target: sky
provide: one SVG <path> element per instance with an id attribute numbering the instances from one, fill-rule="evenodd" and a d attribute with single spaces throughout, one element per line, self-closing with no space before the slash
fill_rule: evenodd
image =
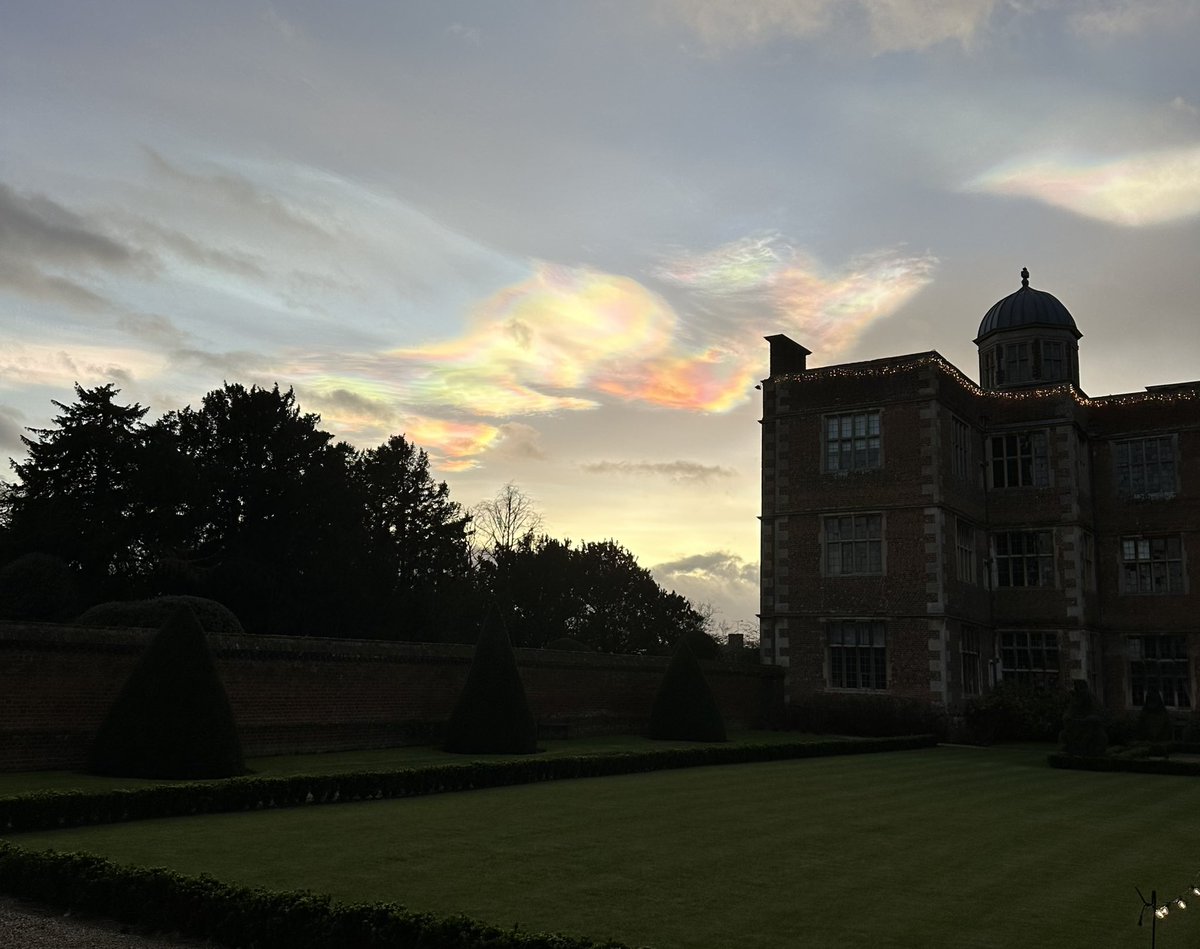
<path id="1" fill-rule="evenodd" d="M 990 305 L 1019 287 L 1019 270 L 1064 302 L 1079 324 L 1082 388 L 1093 396 L 1200 378 L 1200 57 L 1200 4 L 1192 0 L 365 0 L 350 2 L 108 0 L 104 3 L 0 0 L 0 458 L 22 458 L 24 428 L 46 426 L 74 387 L 114 383 L 155 418 L 229 382 L 290 387 L 327 430 L 365 450 L 398 433 L 428 451 L 434 475 L 468 508 L 513 481 L 542 511 L 546 533 L 575 541 L 616 539 L 666 586 L 712 608 L 718 624 L 741 629 L 757 610 L 760 398 L 754 386 L 767 372 L 767 335 L 785 333 L 811 350 L 810 367 L 935 350 L 977 379 L 976 327 Z"/>

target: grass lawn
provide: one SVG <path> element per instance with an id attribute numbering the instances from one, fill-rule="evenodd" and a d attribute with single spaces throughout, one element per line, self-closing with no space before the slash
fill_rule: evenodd
<path id="1" fill-rule="evenodd" d="M 353 771 L 391 770 L 463 763 L 481 760 L 511 760 L 512 756 L 451 754 L 432 747 L 405 747 L 399 748 L 267 757 L 248 759 L 246 764 L 252 776 L 278 777 L 303 774 L 326 774 Z M 0 772 L 0 797 L 36 791 L 73 789 L 96 791 L 177 783 L 160 779 L 114 778 L 68 771 L 43 771 L 39 772 Z M 662 750 L 666 748 L 691 746 L 689 742 L 655 741 L 637 736 L 624 735 L 562 740 L 543 740 L 538 743 L 544 756 L 583 755 Z M 808 736 L 793 732 L 757 731 L 730 729 L 730 741 L 750 743 L 794 742 L 807 739 L 822 740 L 828 736 Z"/>
<path id="2" fill-rule="evenodd" d="M 818 947 L 1122 947 L 1149 945 L 1149 928 L 1136 928 L 1139 903 L 1134 886 L 1168 897 L 1183 892 L 1200 866 L 1200 783 L 1191 778 L 1053 770 L 1044 764 L 1047 747 L 950 748 L 695 769 L 541 784 L 391 801 L 153 821 L 13 836 L 19 846 L 90 850 L 122 862 L 160 866 L 251 884 L 322 891 L 344 900 L 394 900 L 419 911 L 462 912 L 503 926 L 555 930 L 671 949 Z M 1158 944 L 1166 949 L 1200 942 L 1200 906 L 1158 922 Z"/>

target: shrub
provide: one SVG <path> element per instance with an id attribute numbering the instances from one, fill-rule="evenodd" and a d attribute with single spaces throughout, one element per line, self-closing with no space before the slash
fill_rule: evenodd
<path id="1" fill-rule="evenodd" d="M 830 693 L 812 695 L 793 701 L 788 708 L 788 725 L 791 729 L 817 734 L 829 734 L 872 737 L 882 737 L 919 734 L 945 735 L 947 726 L 944 711 L 913 699 L 903 699 L 891 696 L 867 693 L 861 695 Z"/>
<path id="2" fill-rule="evenodd" d="M 1172 728 L 1170 716 L 1167 710 L 1161 693 L 1156 690 L 1149 690 L 1146 694 L 1142 708 L 1138 716 L 1137 727 L 1138 738 L 1149 743 L 1164 743 L 1171 739 Z"/>
<path id="3" fill-rule="evenodd" d="M 172 595 L 137 601 L 112 601 L 92 606 L 77 618 L 76 622 L 81 625 L 141 628 L 162 628 L 181 605 L 189 608 L 206 632 L 224 634 L 243 634 L 244 630 L 236 615 L 225 606 L 215 600 L 189 595 Z"/>
<path id="4" fill-rule="evenodd" d="M 0 618 L 6 619 L 51 622 L 66 619 L 75 613 L 77 594 L 75 577 L 67 563 L 60 558 L 49 554 L 33 552 L 22 555 L 0 568 Z"/>
<path id="5" fill-rule="evenodd" d="M 1057 741 L 1068 697 L 1065 690 L 1037 688 L 1018 684 L 1002 682 L 987 693 L 971 700 L 965 705 L 964 714 L 970 740 L 984 744 L 1000 741 Z"/>
<path id="6" fill-rule="evenodd" d="M 497 606 L 493 603 L 484 621 L 467 678 L 447 726 L 444 749 L 449 752 L 467 754 L 529 754 L 537 751 L 536 724 L 530 711 L 514 653 Z"/>
<path id="7" fill-rule="evenodd" d="M 1063 727 L 1059 738 L 1064 754 L 1085 756 L 1103 755 L 1108 745 L 1108 737 L 1100 712 L 1085 680 L 1079 679 L 1074 681 L 1067 708 L 1063 715 Z"/>
<path id="8" fill-rule="evenodd" d="M 647 737 L 662 740 L 682 740 L 712 742 L 723 742 L 727 740 L 724 722 L 714 697 L 701 668 L 686 639 L 681 637 L 668 664 L 654 701 L 647 730 Z"/>
<path id="9" fill-rule="evenodd" d="M 592 652 L 591 647 L 579 640 L 568 637 L 561 637 L 547 642 L 543 648 L 548 649 L 565 651 L 586 652 Z"/>
<path id="10" fill-rule="evenodd" d="M 167 624 L 156 634 L 122 688 L 94 740 L 87 770 L 97 774 L 167 778 L 215 778 L 244 773 L 245 769 L 234 718 L 205 634 L 188 606 L 178 605 Z"/>

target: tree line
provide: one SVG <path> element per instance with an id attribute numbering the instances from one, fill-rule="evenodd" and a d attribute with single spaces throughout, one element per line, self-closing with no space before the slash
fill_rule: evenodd
<path id="1" fill-rule="evenodd" d="M 705 620 L 683 596 L 662 589 L 631 553 L 613 540 L 577 544 L 540 534 L 541 519 L 527 497 L 511 484 L 471 511 L 451 499 L 447 485 L 432 478 L 427 453 L 397 434 L 375 448 L 359 450 L 319 428 L 320 416 L 302 412 L 293 391 L 228 383 L 204 396 L 198 408 L 187 406 L 147 423 L 148 407 L 118 402 L 120 391 L 112 383 L 89 389 L 76 385 L 73 403 L 53 402 L 59 411 L 50 428 L 28 430 L 26 460 L 11 462 L 19 480 L 0 483 L 0 615 L 15 613 L 4 587 L 30 583 L 29 560 L 65 564 L 71 590 L 57 592 L 52 616 L 13 617 L 66 620 L 95 603 L 179 594 L 209 597 L 230 607 L 248 632 L 429 641 L 473 642 L 488 601 L 499 604 L 514 646 L 578 645 L 607 652 L 648 653 L 665 651 L 682 634 L 703 645 Z"/>

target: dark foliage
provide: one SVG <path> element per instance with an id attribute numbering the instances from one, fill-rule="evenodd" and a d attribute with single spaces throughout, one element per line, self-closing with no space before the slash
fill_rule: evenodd
<path id="1" fill-rule="evenodd" d="M 723 718 L 702 670 L 686 639 L 681 637 L 668 664 L 654 701 L 647 730 L 647 736 L 654 739 L 722 742 L 727 740 Z"/>
<path id="2" fill-rule="evenodd" d="M 1061 689 L 1044 689 L 1003 682 L 984 695 L 971 699 L 964 708 L 964 716 L 969 740 L 981 744 L 1008 741 L 1057 741 L 1063 717 L 1067 705 L 1068 693 Z"/>
<path id="3" fill-rule="evenodd" d="M 1170 715 L 1166 708 L 1162 695 L 1156 690 L 1149 690 L 1146 694 L 1141 711 L 1138 716 L 1137 727 L 1138 738 L 1143 741 L 1153 743 L 1162 743 L 1170 741 L 1172 728 Z"/>
<path id="4" fill-rule="evenodd" d="M 190 609 L 179 605 L 148 647 L 121 690 L 95 738 L 87 768 L 92 773 L 122 776 L 174 778 L 216 778 L 241 774 L 245 770 L 234 717 L 203 629 Z"/>
<path id="5" fill-rule="evenodd" d="M 793 701 L 788 708 L 788 729 L 815 734 L 881 737 L 931 733 L 944 739 L 948 728 L 944 711 L 915 700 L 868 693 L 859 695 L 830 693 L 813 695 Z"/>
<path id="6" fill-rule="evenodd" d="M 205 632 L 225 634 L 243 634 L 244 630 L 236 615 L 220 602 L 200 597 L 184 595 L 173 595 L 138 601 L 114 601 L 95 605 L 82 613 L 75 621 L 78 625 L 89 626 L 143 628 L 162 628 L 170 619 L 181 605 L 190 609 Z"/>
<path id="7" fill-rule="evenodd" d="M 1063 752 L 1072 755 L 1102 755 L 1109 744 L 1101 709 L 1095 701 L 1086 681 L 1080 679 L 1074 681 L 1067 708 L 1063 715 L 1063 727 L 1059 737 Z"/>
<path id="8" fill-rule="evenodd" d="M 561 637 L 545 644 L 544 648 L 554 650 L 580 652 L 590 652 L 591 650 L 588 645 L 570 637 Z"/>
<path id="9" fill-rule="evenodd" d="M 486 615 L 466 681 L 447 726 L 444 750 L 465 754 L 529 754 L 537 751 L 536 724 L 530 711 L 514 653 L 498 611 L 494 604 Z"/>
<path id="10" fill-rule="evenodd" d="M 77 594 L 75 577 L 71 569 L 61 557 L 35 552 L 22 555 L 0 568 L 0 619 L 52 622 L 68 619 L 76 610 Z"/>

